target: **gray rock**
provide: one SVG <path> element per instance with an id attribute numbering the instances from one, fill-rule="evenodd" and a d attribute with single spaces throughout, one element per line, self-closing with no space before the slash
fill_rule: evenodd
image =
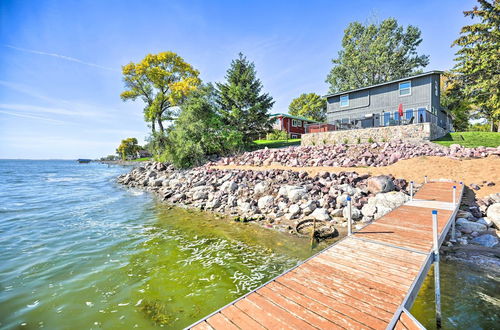
<path id="1" fill-rule="evenodd" d="M 332 210 L 334 211 L 330 213 L 332 217 L 343 217 L 343 210 L 344 209 L 340 208 L 338 209 Z"/>
<path id="2" fill-rule="evenodd" d="M 158 179 L 154 181 L 153 186 L 158 187 L 162 186 L 163 185 L 163 181 L 162 179 Z"/>
<path id="3" fill-rule="evenodd" d="M 221 202 L 219 198 L 214 198 L 213 200 L 207 203 L 207 208 L 215 209 L 219 207 L 220 205 L 221 207 Z"/>
<path id="4" fill-rule="evenodd" d="M 208 192 L 200 190 L 196 191 L 195 191 L 192 197 L 193 200 L 202 200 L 207 199 L 208 195 Z"/>
<path id="5" fill-rule="evenodd" d="M 465 233 L 471 233 L 475 231 L 479 232 L 483 231 L 487 229 L 487 226 L 477 222 L 468 221 L 467 219 L 463 218 L 459 218 L 456 220 L 456 224 L 461 231 Z"/>
<path id="6" fill-rule="evenodd" d="M 295 204 L 293 204 L 289 207 L 288 212 L 291 216 L 295 216 L 299 214 L 301 210 L 299 205 Z"/>
<path id="7" fill-rule="evenodd" d="M 500 203 L 495 203 L 491 205 L 490 205 L 487 210 L 487 217 L 494 223 L 496 228 L 500 229 Z"/>
<path id="8" fill-rule="evenodd" d="M 319 221 L 326 221 L 330 220 L 330 216 L 327 211 L 326 209 L 322 208 L 316 208 L 311 215 L 311 217 Z"/>
<path id="9" fill-rule="evenodd" d="M 492 247 L 496 246 L 499 242 L 498 238 L 495 236 L 490 234 L 486 234 L 474 238 L 472 241 L 474 243 L 487 247 Z"/>
<path id="10" fill-rule="evenodd" d="M 352 207 L 351 210 L 351 216 L 352 220 L 356 220 L 361 219 L 362 215 L 361 216 L 361 211 L 357 208 L 356 207 Z M 345 207 L 343 210 L 343 217 L 346 219 L 348 219 L 349 211 L 348 207 Z"/>
<path id="11" fill-rule="evenodd" d="M 262 195 L 266 193 L 269 188 L 269 184 L 265 181 L 264 181 L 257 183 L 254 188 L 254 194 L 257 195 Z"/>
<path id="12" fill-rule="evenodd" d="M 302 213 L 303 211 L 304 215 L 308 215 L 312 213 L 316 208 L 317 207 L 315 202 L 313 201 L 309 201 L 301 205 Z"/>
<path id="13" fill-rule="evenodd" d="M 478 218 L 477 223 L 480 223 L 488 227 L 489 227 L 493 226 L 493 222 L 487 217 L 483 217 L 479 219 Z"/>
<path id="14" fill-rule="evenodd" d="M 267 209 L 272 207 L 274 202 L 274 197 L 270 195 L 269 195 L 261 197 L 258 201 L 258 208 L 261 210 Z"/>
<path id="15" fill-rule="evenodd" d="M 362 207 L 361 212 L 364 216 L 370 217 L 373 217 L 375 214 L 377 210 L 376 206 L 374 205 L 366 204 Z"/>
<path id="16" fill-rule="evenodd" d="M 394 190 L 395 188 L 393 181 L 389 176 L 381 175 L 379 176 L 370 177 L 367 181 L 367 187 L 370 192 L 376 194 L 389 192 Z"/>
<path id="17" fill-rule="evenodd" d="M 300 201 L 300 200 L 305 198 L 307 195 L 307 190 L 301 187 L 295 187 L 287 190 L 287 196 L 289 200 L 293 203 Z"/>

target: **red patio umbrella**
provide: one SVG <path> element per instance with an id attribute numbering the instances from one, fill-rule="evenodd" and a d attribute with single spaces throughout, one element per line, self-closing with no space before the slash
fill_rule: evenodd
<path id="1" fill-rule="evenodd" d="M 403 117 L 403 106 L 400 102 L 398 109 L 399 117 L 399 122 L 400 124 Z"/>

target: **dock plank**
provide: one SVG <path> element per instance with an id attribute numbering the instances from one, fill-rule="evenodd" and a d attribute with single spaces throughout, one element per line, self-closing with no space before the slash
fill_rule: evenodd
<path id="1" fill-rule="evenodd" d="M 419 280 L 428 268 L 433 243 L 431 210 L 438 209 L 438 230 L 441 236 L 446 235 L 450 222 L 456 214 L 463 191 L 463 186 L 452 182 L 430 182 L 423 185 L 411 201 L 397 208 L 348 237 L 344 238 L 313 257 L 232 303 L 192 325 L 190 329 L 379 329 L 383 328 L 413 330 L 423 328 L 406 309 L 407 303 L 419 288 Z M 452 188 L 455 184 L 457 188 L 456 197 L 457 205 L 453 205 Z"/>

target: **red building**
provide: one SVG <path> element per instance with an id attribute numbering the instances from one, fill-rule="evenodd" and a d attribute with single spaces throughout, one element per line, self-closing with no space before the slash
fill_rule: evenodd
<path id="1" fill-rule="evenodd" d="M 291 115 L 282 113 L 278 113 L 270 116 L 271 120 L 274 120 L 273 125 L 273 129 L 277 129 L 280 130 L 285 131 L 289 134 L 290 138 L 300 138 L 302 134 L 306 133 L 305 129 L 306 125 L 311 124 L 317 123 L 317 122 L 304 117 Z"/>

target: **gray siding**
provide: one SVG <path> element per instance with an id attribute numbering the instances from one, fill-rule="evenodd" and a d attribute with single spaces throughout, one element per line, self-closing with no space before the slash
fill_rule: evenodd
<path id="1" fill-rule="evenodd" d="M 438 117 L 441 110 L 439 103 L 439 74 L 432 74 L 430 75 L 411 78 L 404 81 L 411 81 L 411 95 L 403 96 L 399 96 L 399 82 L 384 85 L 349 93 L 349 106 L 340 108 L 340 95 L 327 97 L 327 119 L 329 123 L 338 120 L 349 118 L 361 118 L 368 114 L 387 112 L 397 112 L 399 104 L 403 104 L 403 110 L 412 109 L 425 108 L 430 112 L 433 108 Z M 437 82 L 438 92 L 436 97 L 434 89 Z"/>

